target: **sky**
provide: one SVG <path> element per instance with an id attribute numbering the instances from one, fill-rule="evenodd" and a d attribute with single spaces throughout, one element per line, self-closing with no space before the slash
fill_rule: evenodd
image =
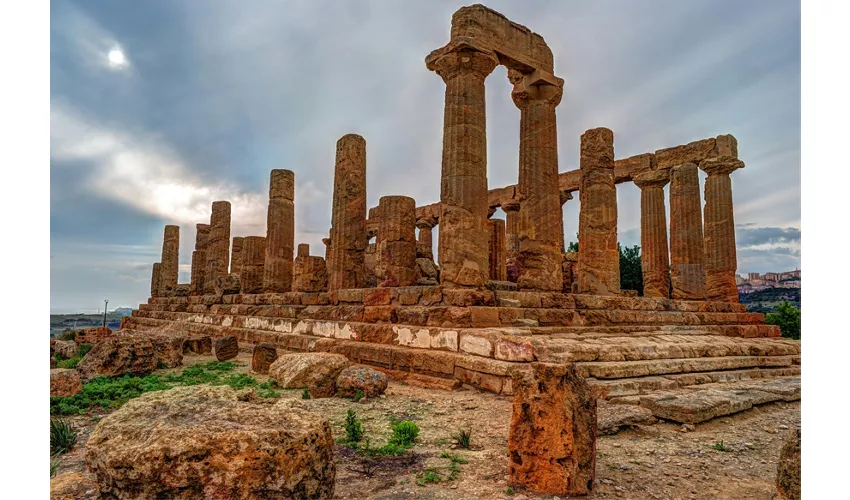
<path id="1" fill-rule="evenodd" d="M 322 240 L 329 228 L 336 140 L 348 133 L 361 134 L 367 141 L 367 203 L 371 208 L 384 195 L 408 195 L 421 205 L 439 201 L 444 82 L 425 67 L 424 57 L 448 42 L 451 14 L 467 2 L 370 0 L 328 1 L 151 0 L 135 2 L 52 0 L 50 18 L 51 312 L 94 312 L 109 298 L 109 307 L 135 307 L 149 296 L 151 264 L 160 259 L 163 225 L 180 225 L 180 282 L 188 282 L 196 223 L 207 222 L 213 200 L 232 202 L 232 236 L 264 235 L 270 169 L 283 168 L 296 172 L 296 243 L 310 243 L 313 254 L 324 255 Z M 542 35 L 555 55 L 555 74 L 566 81 L 562 102 L 557 109 L 560 172 L 577 169 L 580 133 L 592 127 L 613 129 L 617 159 L 724 134 L 734 134 L 745 168 L 732 174 L 739 273 L 794 270 L 800 263 L 800 3 L 786 0 L 681 0 L 492 1 L 485 5 Z M 512 103 L 506 69 L 499 66 L 486 80 L 489 187 L 517 183 L 520 111 Z M 640 189 L 628 183 L 618 185 L 619 239 L 623 245 L 640 244 Z M 564 205 L 565 236 L 571 242 L 578 229 L 579 197 Z"/>

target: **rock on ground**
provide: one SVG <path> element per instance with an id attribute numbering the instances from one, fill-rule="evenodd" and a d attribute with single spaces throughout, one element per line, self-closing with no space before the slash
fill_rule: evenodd
<path id="1" fill-rule="evenodd" d="M 368 397 L 375 397 L 384 393 L 388 384 L 388 379 L 387 375 L 374 369 L 360 365 L 346 367 L 340 372 L 336 380 L 336 387 L 337 395 L 342 396 L 355 396 L 358 390 Z"/>
<path id="2" fill-rule="evenodd" d="M 600 402 L 598 407 L 597 416 L 597 427 L 599 435 L 609 435 L 617 433 L 621 428 L 636 425 L 645 424 L 655 420 L 651 410 L 636 405 L 618 404 L 612 404 Z"/>
<path id="3" fill-rule="evenodd" d="M 276 346 L 271 343 L 260 343 L 254 347 L 252 358 L 252 371 L 259 374 L 268 374 L 271 365 L 278 357 Z"/>
<path id="4" fill-rule="evenodd" d="M 186 339 L 183 345 L 183 350 L 184 354 L 189 353 L 199 354 L 200 355 L 212 353 L 212 338 L 208 335 L 193 335 Z"/>
<path id="5" fill-rule="evenodd" d="M 799 500 L 801 497 L 801 429 L 795 429 L 790 435 L 788 440 L 781 451 L 777 470 L 776 485 L 778 491 L 781 496 L 787 500 Z"/>
<path id="6" fill-rule="evenodd" d="M 239 354 L 238 341 L 235 336 L 226 336 L 222 337 L 216 338 L 214 344 L 215 347 L 214 351 L 218 361 L 226 361 L 234 358 Z"/>
<path id="7" fill-rule="evenodd" d="M 78 350 L 77 344 L 73 341 L 53 340 L 52 338 L 51 343 L 51 355 L 57 355 L 64 359 L 68 359 L 73 357 L 77 354 Z"/>
<path id="8" fill-rule="evenodd" d="M 127 373 L 139 375 L 148 375 L 157 368 L 157 359 L 152 342 L 146 337 L 139 335 L 130 335 L 126 336 L 115 336 L 104 340 L 96 344 L 77 365 L 77 369 L 80 373 L 84 382 L 99 376 L 115 376 Z"/>
<path id="9" fill-rule="evenodd" d="M 329 423 L 319 415 L 294 407 L 291 402 L 261 403 L 238 401 L 236 391 L 226 386 L 193 386 L 148 393 L 129 402 L 97 424 L 86 444 L 86 465 L 95 475 L 103 498 L 141 499 L 160 498 L 194 498 L 220 499 L 243 498 L 283 499 L 298 498 L 329 498 L 333 496 L 336 471 L 333 458 L 334 444 Z"/>
<path id="10" fill-rule="evenodd" d="M 335 392 L 336 379 L 340 372 L 350 364 L 348 360 L 344 355 L 321 352 L 297 353 L 281 355 L 269 368 L 269 375 L 281 388 L 307 388 L 312 397 L 332 397 Z"/>
<path id="11" fill-rule="evenodd" d="M 59 368 L 50 370 L 50 397 L 58 396 L 69 397 L 82 391 L 81 377 L 77 371 L 73 369 L 66 369 Z"/>
<path id="12" fill-rule="evenodd" d="M 183 345 L 186 337 L 174 335 L 151 335 L 149 338 L 152 344 L 157 361 L 158 367 L 169 368 L 177 367 L 182 365 L 183 357 Z"/>
<path id="13" fill-rule="evenodd" d="M 52 478 L 50 482 L 50 500 L 86 500 L 99 499 L 98 487 L 96 482 L 90 476 L 77 472 L 70 472 Z"/>

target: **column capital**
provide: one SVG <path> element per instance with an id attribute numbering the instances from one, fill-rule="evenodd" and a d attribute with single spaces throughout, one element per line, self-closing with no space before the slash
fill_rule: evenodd
<path id="1" fill-rule="evenodd" d="M 415 226 L 420 229 L 433 229 L 437 224 L 437 220 L 430 218 L 421 218 L 416 220 Z"/>
<path id="2" fill-rule="evenodd" d="M 434 71 L 446 82 L 462 75 L 473 75 L 484 79 L 492 72 L 499 63 L 497 56 L 491 51 L 478 47 L 470 40 L 460 39 L 452 41 L 445 46 L 430 53 L 425 59 L 427 69 Z"/>
<path id="3" fill-rule="evenodd" d="M 571 192 L 569 191 L 560 191 L 560 203 L 562 207 L 567 201 L 572 199 L 574 198 Z"/>
<path id="4" fill-rule="evenodd" d="M 722 156 L 718 157 L 710 158 L 701 161 L 698 167 L 709 175 L 728 175 L 736 170 L 744 167 L 744 162 L 735 157 L 727 156 Z"/>
<path id="5" fill-rule="evenodd" d="M 555 107 L 560 104 L 563 94 L 564 80 L 551 74 L 536 70 L 530 73 L 525 74 L 513 69 L 509 69 L 508 74 L 508 78 L 514 86 L 512 91 L 511 96 L 515 104 L 519 109 L 523 109 L 532 102 L 540 102 Z"/>
<path id="6" fill-rule="evenodd" d="M 632 179 L 635 185 L 642 189 L 652 187 L 662 188 L 670 182 L 670 171 L 665 169 L 666 170 L 655 170 L 645 171 L 638 174 L 634 175 Z"/>

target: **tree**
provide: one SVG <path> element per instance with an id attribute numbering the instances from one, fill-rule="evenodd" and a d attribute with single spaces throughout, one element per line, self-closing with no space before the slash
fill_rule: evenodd
<path id="1" fill-rule="evenodd" d="M 780 326 L 781 336 L 797 340 L 801 339 L 801 311 L 793 306 L 790 302 L 786 300 L 779 304 L 776 312 L 765 315 L 765 323 Z"/>
<path id="2" fill-rule="evenodd" d="M 623 247 L 618 243 L 620 274 L 620 285 L 621 289 L 630 290 L 636 290 L 639 295 L 643 295 L 643 285 L 640 246 L 636 245 L 629 247 Z M 568 243 L 567 252 L 579 252 L 578 241 Z M 578 240 L 578 234 L 576 234 L 576 240 Z"/>

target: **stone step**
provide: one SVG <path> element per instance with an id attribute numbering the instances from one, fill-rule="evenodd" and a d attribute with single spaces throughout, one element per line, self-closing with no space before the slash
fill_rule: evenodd
<path id="1" fill-rule="evenodd" d="M 575 362 L 576 372 L 585 378 L 608 379 L 616 379 L 680 373 L 706 372 L 761 367 L 788 367 L 799 363 L 800 356 L 725 356 L 723 357 L 695 358 L 663 359 L 640 361 L 600 362 Z"/>

